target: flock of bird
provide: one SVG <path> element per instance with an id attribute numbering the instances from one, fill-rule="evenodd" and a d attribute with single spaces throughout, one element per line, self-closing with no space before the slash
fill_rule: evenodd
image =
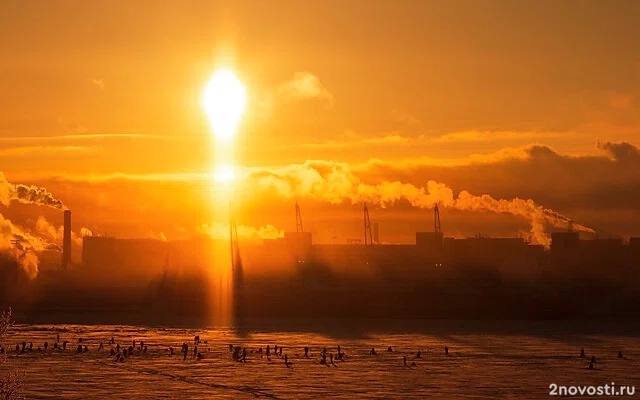
<path id="1" fill-rule="evenodd" d="M 260 359 L 265 358 L 270 361 L 272 356 L 282 359 L 286 367 L 290 368 L 293 364 L 287 353 L 283 353 L 283 347 L 278 345 L 262 347 L 252 350 L 245 347 L 229 344 L 228 348 L 232 360 L 241 363 L 246 362 L 248 353 L 256 354 Z M 109 347 L 108 354 L 116 362 L 125 362 L 127 358 L 132 357 L 137 354 L 146 354 L 149 346 L 143 341 L 132 340 L 130 346 L 122 346 L 113 338 L 108 341 Z M 346 355 L 338 344 L 335 354 L 325 347 L 318 353 L 319 359 L 319 364 L 327 366 L 335 366 L 337 361 L 345 361 Z M 190 354 L 188 342 L 183 342 L 181 347 L 182 358 L 185 362 L 191 353 L 193 358 L 199 361 L 206 357 L 198 348 L 199 345 L 207 344 L 206 340 L 202 341 L 198 335 L 193 338 L 193 349 Z M 33 343 L 23 342 L 15 345 L 15 353 L 20 354 L 31 352 L 49 352 L 49 342 L 45 341 L 42 346 L 38 346 L 35 351 Z M 57 334 L 51 350 L 61 352 L 66 351 L 71 342 L 67 340 L 60 341 L 60 335 Z M 83 343 L 83 338 L 77 338 L 76 353 L 86 353 L 90 350 L 87 345 Z M 409 363 L 406 354 L 402 357 L 403 366 L 408 367 L 416 367 L 415 361 Z M 592 355 L 588 362 L 587 369 L 595 369 L 596 357 Z M 169 346 L 164 348 L 170 357 L 175 355 L 175 350 L 173 346 Z M 304 359 L 316 358 L 310 355 L 308 347 L 304 347 Z M 421 350 L 415 353 L 411 353 L 415 359 L 420 359 L 422 355 Z M 374 357 L 378 355 L 376 348 L 371 348 L 369 355 Z M 4 354 L 10 351 L 0 344 L 0 354 Z M 443 349 L 443 354 L 449 357 L 449 348 L 445 345 Z M 586 359 L 584 347 L 580 352 L 579 358 Z M 97 351 L 104 351 L 105 346 L 100 341 Z M 393 346 L 388 346 L 387 353 L 394 353 Z M 618 354 L 618 359 L 624 359 L 621 350 Z"/>
<path id="2" fill-rule="evenodd" d="M 293 363 L 290 359 L 288 353 L 283 353 L 284 346 L 268 345 L 253 350 L 229 343 L 228 348 L 233 361 L 243 363 L 247 361 L 247 357 L 250 352 L 260 359 L 266 358 L 269 362 L 273 356 L 282 359 L 287 368 L 292 367 Z M 127 358 L 132 357 L 137 354 L 146 354 L 149 346 L 143 341 L 133 340 L 128 347 L 116 342 L 115 338 L 111 337 L 107 344 L 109 345 L 108 354 L 117 362 L 125 362 Z M 33 352 L 43 353 L 52 351 L 61 352 L 67 351 L 71 344 L 69 340 L 61 340 L 59 333 L 51 347 L 47 340 L 42 345 L 35 348 L 33 342 L 23 342 L 15 345 L 15 354 L 21 354 Z M 335 365 L 339 361 L 345 361 L 346 355 L 339 344 L 334 352 L 330 352 L 326 347 L 318 352 L 319 364 L 328 366 Z M 198 349 L 198 345 L 207 344 L 206 340 L 202 341 L 199 336 L 194 336 L 192 351 L 189 351 L 190 346 L 188 342 L 183 342 L 180 349 L 182 359 L 186 361 L 190 354 L 198 361 L 204 359 L 205 355 Z M 83 338 L 76 338 L 76 354 L 89 352 L 88 344 L 83 344 Z M 176 352 L 173 346 L 169 346 L 164 348 L 169 356 L 174 356 Z M 304 358 L 309 359 L 313 358 L 308 347 L 304 347 Z M 97 348 L 98 352 L 105 351 L 105 345 L 101 341 Z M 0 354 L 4 354 L 10 351 L 0 344 Z M 406 354 L 402 359 L 404 366 L 409 366 Z M 377 356 L 375 348 L 371 348 L 369 356 Z M 415 353 L 415 358 L 421 358 L 422 351 Z M 449 349 L 444 345 L 444 354 L 449 355 Z M 393 353 L 393 347 L 389 346 L 386 352 Z M 411 366 L 416 366 L 414 361 Z"/>

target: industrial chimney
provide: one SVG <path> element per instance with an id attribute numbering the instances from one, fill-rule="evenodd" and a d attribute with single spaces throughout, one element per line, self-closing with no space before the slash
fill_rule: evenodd
<path id="1" fill-rule="evenodd" d="M 64 231 L 63 238 L 62 261 L 62 269 L 68 268 L 71 262 L 71 210 L 64 210 Z"/>

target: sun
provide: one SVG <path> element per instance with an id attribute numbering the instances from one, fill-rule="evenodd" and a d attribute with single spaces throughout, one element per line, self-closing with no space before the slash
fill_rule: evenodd
<path id="1" fill-rule="evenodd" d="M 214 134 L 218 140 L 225 141 L 232 139 L 236 131 L 245 109 L 247 100 L 247 96 L 245 88 L 243 84 L 231 70 L 227 69 L 219 69 L 213 75 L 205 87 L 203 98 L 203 106 L 210 120 Z"/>
<path id="2" fill-rule="evenodd" d="M 236 172 L 234 166 L 225 164 L 223 165 L 218 165 L 215 170 L 214 174 L 214 178 L 216 182 L 223 183 L 228 183 L 234 181 L 236 177 Z"/>

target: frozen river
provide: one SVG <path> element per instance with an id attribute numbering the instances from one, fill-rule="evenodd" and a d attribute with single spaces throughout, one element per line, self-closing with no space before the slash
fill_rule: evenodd
<path id="1" fill-rule="evenodd" d="M 527 330 L 470 333 L 468 329 L 463 331 L 442 329 L 429 333 L 359 333 L 355 335 L 327 335 L 305 332 L 257 332 L 241 334 L 228 329 L 177 329 L 128 326 L 38 325 L 18 325 L 2 340 L 9 353 L 3 369 L 13 368 L 22 376 L 22 389 L 28 399 L 142 399 L 263 398 L 282 399 L 331 398 L 336 399 L 483 398 L 549 398 L 549 384 L 600 386 L 614 381 L 615 386 L 634 385 L 640 390 L 640 340 L 637 335 L 620 332 L 614 334 L 570 332 L 536 327 L 529 335 L 521 332 Z M 129 347 L 133 340 L 143 341 L 149 347 L 146 353 L 137 348 L 132 356 L 119 363 L 110 354 L 110 337 L 124 347 Z M 319 353 L 325 348 L 335 355 L 338 344 L 345 354 L 343 361 L 321 366 Z M 229 343 L 247 348 L 247 359 L 244 363 L 233 361 Z M 283 357 L 260 355 L 257 349 L 283 345 Z M 69 343 L 65 352 L 52 350 L 57 334 Z M 588 360 L 577 357 L 582 346 L 588 358 L 596 356 L 595 370 L 588 370 Z M 204 342 L 197 347 L 203 358 L 199 360 L 192 354 L 195 334 Z M 16 352 L 16 344 L 33 342 L 33 351 Z M 189 355 L 185 361 L 179 349 L 184 342 L 189 343 Z M 79 338 L 89 351 L 77 354 Z M 46 341 L 50 342 L 48 351 L 37 351 Z M 293 364 L 289 369 L 284 364 L 284 353 Z M 304 358 L 304 346 L 310 347 L 310 358 Z M 169 345 L 175 349 L 175 355 L 169 355 Z M 408 367 L 403 365 L 403 356 L 407 356 Z M 368 354 L 373 346 L 378 355 Z M 445 344 L 450 354 L 443 353 Z M 617 358 L 620 350 L 625 358 Z"/>

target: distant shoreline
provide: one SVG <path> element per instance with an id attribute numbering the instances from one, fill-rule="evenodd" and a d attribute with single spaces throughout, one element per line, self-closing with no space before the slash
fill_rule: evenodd
<path id="1" fill-rule="evenodd" d="M 48 325 L 55 327 L 81 325 L 98 326 L 132 326 L 164 328 L 213 329 L 230 330 L 247 333 L 288 332 L 303 332 L 324 333 L 329 335 L 348 336 L 378 333 L 394 334 L 431 333 L 469 334 L 478 333 L 547 335 L 545 334 L 612 334 L 630 336 L 640 336 L 640 319 L 636 316 L 600 316 L 596 317 L 547 320 L 519 319 L 447 319 L 425 318 L 421 319 L 367 318 L 259 318 L 246 319 L 235 326 L 216 326 L 193 320 L 186 319 L 172 323 L 151 323 L 143 321 L 135 321 L 135 316 L 116 316 L 76 314 L 56 315 L 57 319 L 43 315 L 24 315 L 18 312 L 15 316 L 19 326 Z"/>

